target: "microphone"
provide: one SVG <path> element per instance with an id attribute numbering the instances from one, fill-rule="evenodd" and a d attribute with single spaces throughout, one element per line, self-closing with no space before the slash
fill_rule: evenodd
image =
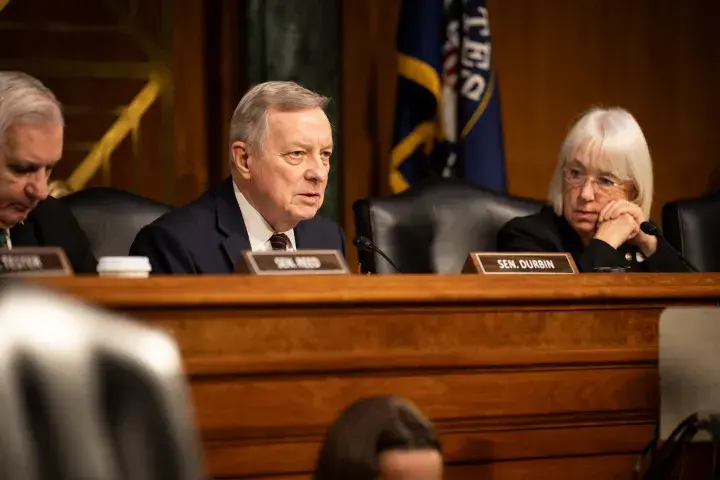
<path id="1" fill-rule="evenodd" d="M 663 242 L 684 264 L 694 272 L 699 272 L 699 270 L 683 256 L 681 252 L 674 248 L 670 243 L 665 237 L 661 235 L 657 226 L 649 221 L 645 221 L 640 223 L 640 228 L 642 232 L 648 235 L 655 236 L 658 240 Z"/>
<path id="2" fill-rule="evenodd" d="M 372 252 L 379 254 L 382 257 L 392 266 L 397 273 L 402 273 L 395 263 L 379 248 L 370 240 L 364 236 L 357 236 L 353 241 L 354 245 L 360 250 Z"/>

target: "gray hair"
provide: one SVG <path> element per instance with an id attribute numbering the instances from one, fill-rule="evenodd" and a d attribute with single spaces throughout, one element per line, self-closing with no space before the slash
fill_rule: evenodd
<path id="1" fill-rule="evenodd" d="M 0 148 L 5 146 L 7 131 L 12 127 L 19 124 L 56 124 L 64 125 L 64 122 L 61 105 L 52 92 L 39 80 L 23 72 L 0 71 Z"/>
<path id="2" fill-rule="evenodd" d="M 641 208 L 646 219 L 649 217 L 653 198 L 653 168 L 648 144 L 638 122 L 629 112 L 621 108 L 593 108 L 582 115 L 573 126 L 564 141 L 559 154 L 556 168 L 552 178 L 548 196 L 548 200 L 557 215 L 561 215 L 563 210 L 563 170 L 567 162 L 580 153 L 590 155 L 600 168 L 621 179 L 631 181 L 635 188 L 635 197 L 630 200 Z"/>
<path id="3" fill-rule="evenodd" d="M 270 81 L 256 85 L 245 94 L 237 106 L 232 116 L 230 127 L 230 143 L 241 141 L 247 143 L 251 148 L 260 146 L 265 138 L 267 123 L 267 114 L 270 109 L 282 111 L 295 111 L 316 108 L 326 109 L 330 99 L 307 89 L 291 81 Z"/>

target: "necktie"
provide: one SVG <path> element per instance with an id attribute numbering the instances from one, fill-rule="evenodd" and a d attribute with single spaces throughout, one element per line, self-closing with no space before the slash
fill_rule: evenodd
<path id="1" fill-rule="evenodd" d="M 283 233 L 275 233 L 270 238 L 270 243 L 273 250 L 287 250 L 290 245 L 290 239 Z"/>

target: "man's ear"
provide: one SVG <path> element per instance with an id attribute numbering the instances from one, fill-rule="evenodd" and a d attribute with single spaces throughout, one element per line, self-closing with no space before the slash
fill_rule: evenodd
<path id="1" fill-rule="evenodd" d="M 235 141 L 231 146 L 234 166 L 243 178 L 249 178 L 250 174 L 249 164 L 249 147 L 247 143 L 239 141 Z"/>

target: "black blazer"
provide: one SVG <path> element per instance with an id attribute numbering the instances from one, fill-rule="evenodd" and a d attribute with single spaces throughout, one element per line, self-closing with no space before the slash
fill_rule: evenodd
<path id="1" fill-rule="evenodd" d="M 629 244 L 625 244 L 616 249 L 601 240 L 594 239 L 584 248 L 580 238 L 563 216 L 556 215 L 551 207 L 546 206 L 539 213 L 524 217 L 518 217 L 507 222 L 499 232 L 497 238 L 499 251 L 510 252 L 566 252 L 570 253 L 581 272 L 592 272 L 601 267 L 627 267 L 628 271 L 643 272 L 687 272 L 691 271 L 662 240 L 658 241 L 658 247 L 653 255 L 641 262 L 636 261 L 637 248 Z"/>
<path id="2" fill-rule="evenodd" d="M 130 248 L 130 255 L 148 256 L 154 274 L 229 274 L 234 272 L 235 265 L 243 250 L 252 250 L 243 218 L 235 196 L 232 181 L 229 177 L 220 186 L 207 192 L 189 204 L 171 211 L 140 230 Z M 317 216 L 312 219 L 300 222 L 294 229 L 297 249 L 319 249 L 340 250 L 345 257 L 345 238 L 342 229 L 332 221 Z"/>
<path id="3" fill-rule="evenodd" d="M 18 224 L 10 229 L 10 236 L 13 247 L 49 246 L 62 248 L 74 270 L 78 274 L 96 274 L 97 261 L 94 257 L 87 238 L 72 212 L 60 201 L 52 197 L 48 197 L 39 203 L 29 214 L 27 218 L 22 224 Z"/>

